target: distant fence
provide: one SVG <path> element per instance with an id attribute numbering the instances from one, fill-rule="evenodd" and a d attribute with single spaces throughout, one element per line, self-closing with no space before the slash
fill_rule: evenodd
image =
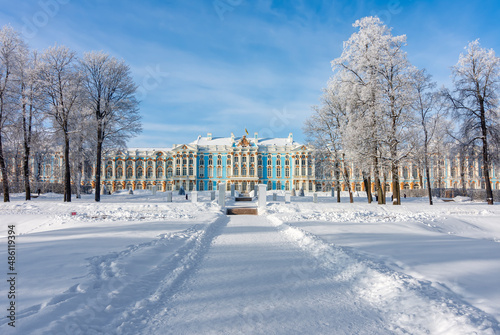
<path id="1" fill-rule="evenodd" d="M 435 189 L 431 189 L 432 197 L 447 198 L 452 198 L 458 196 L 470 197 L 472 201 L 486 201 L 486 190 L 482 189 L 468 189 L 464 190 L 460 188 L 437 188 Z M 402 189 L 401 192 L 402 197 L 405 193 L 407 197 L 428 197 L 428 189 Z M 493 197 L 496 202 L 500 201 L 500 190 L 493 190 Z"/>

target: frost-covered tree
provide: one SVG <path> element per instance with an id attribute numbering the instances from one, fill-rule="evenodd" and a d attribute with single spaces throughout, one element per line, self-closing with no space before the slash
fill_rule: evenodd
<path id="1" fill-rule="evenodd" d="M 20 88 L 19 107 L 20 113 L 17 124 L 22 129 L 23 163 L 23 174 L 25 194 L 26 201 L 31 199 L 30 170 L 29 166 L 32 150 L 32 140 L 35 127 L 42 128 L 42 123 L 43 119 L 42 115 L 43 105 L 42 87 L 39 78 L 40 61 L 37 52 L 29 52 L 24 49 L 23 54 L 20 58 L 19 71 L 19 79 L 18 83 Z"/>
<path id="2" fill-rule="evenodd" d="M 480 46 L 479 39 L 469 43 L 465 50 L 459 57 L 459 61 L 452 69 L 454 88 L 453 92 L 447 92 L 447 96 L 452 105 L 455 116 L 461 120 L 460 131 L 463 138 L 470 138 L 470 144 L 480 143 L 482 154 L 482 166 L 486 189 L 486 200 L 488 204 L 493 204 L 493 195 L 490 178 L 490 168 L 491 164 L 490 157 L 490 139 L 500 139 L 499 97 L 500 85 L 500 60 L 492 49 L 488 50 Z"/>
<path id="3" fill-rule="evenodd" d="M 63 46 L 55 46 L 48 49 L 43 53 L 41 58 L 42 62 L 40 69 L 40 79 L 42 84 L 47 106 L 46 113 L 53 123 L 55 129 L 63 137 L 64 177 L 64 202 L 71 202 L 71 188 L 70 149 L 70 133 L 72 130 L 71 120 L 75 119 L 75 114 L 79 113 L 82 109 L 81 102 L 82 93 L 81 76 L 77 66 L 77 60 L 75 52 Z"/>
<path id="4" fill-rule="evenodd" d="M 343 130 L 347 128 L 347 107 L 348 102 L 339 91 L 339 81 L 334 78 L 330 80 L 328 87 L 324 91 L 321 101 L 321 106 L 313 108 L 314 113 L 305 123 L 304 130 L 318 152 L 325 160 L 333 164 L 332 169 L 335 176 L 337 192 L 337 201 L 340 202 L 340 175 L 346 185 L 350 196 L 350 202 L 353 202 L 352 188 L 350 182 L 350 176 L 346 154 L 345 155 L 344 148 L 345 147 Z"/>
<path id="5" fill-rule="evenodd" d="M 0 171 L 2 175 L 3 192 L 4 196 L 4 202 L 10 202 L 8 176 L 8 170 L 5 157 L 4 146 L 4 139 L 7 123 L 11 121 L 16 107 L 16 100 L 18 96 L 18 86 L 16 82 L 19 70 L 20 58 L 26 48 L 24 43 L 19 34 L 11 26 L 4 26 L 0 31 Z"/>
<path id="6" fill-rule="evenodd" d="M 434 153 L 432 146 L 437 136 L 447 134 L 440 126 L 443 124 L 444 119 L 442 114 L 443 106 L 440 100 L 441 94 L 435 90 L 436 84 L 432 82 L 431 77 L 424 69 L 415 73 L 415 79 L 414 81 L 416 97 L 413 107 L 416 113 L 415 130 L 413 138 L 416 149 L 412 157 L 414 161 L 420 162 L 426 176 L 429 201 L 429 205 L 433 205 L 431 180 L 430 175 L 430 163 L 429 159 L 431 154 Z M 442 139 L 437 139 L 438 142 Z"/>
<path id="7" fill-rule="evenodd" d="M 96 171 L 95 178 L 96 184 L 95 201 L 100 201 L 101 162 L 103 146 L 106 144 L 124 146 L 127 139 L 141 131 L 140 116 L 138 112 L 138 102 L 135 97 L 136 87 L 131 76 L 129 67 L 124 62 L 104 53 L 91 52 L 84 55 L 81 65 L 86 96 L 86 104 L 92 112 L 94 116 L 96 135 Z"/>
<path id="8" fill-rule="evenodd" d="M 355 152 L 366 158 L 371 158 L 379 197 L 379 203 L 383 203 L 385 199 L 380 182 L 380 167 L 384 162 L 379 159 L 389 161 L 394 191 L 394 204 L 400 204 L 400 193 L 398 167 L 400 163 L 408 154 L 411 148 L 408 144 L 408 137 L 412 116 L 411 108 L 413 96 L 412 74 L 417 70 L 409 63 L 403 48 L 406 43 L 406 36 L 392 36 L 391 31 L 376 17 L 366 17 L 355 22 L 353 26 L 359 28 L 358 32 L 354 33 L 344 45 L 343 54 L 332 62 L 333 71 L 341 73 L 340 77 L 345 88 L 341 90 L 351 102 L 350 118 L 351 131 L 347 132 L 353 138 L 358 138 L 356 142 L 347 141 Z"/>

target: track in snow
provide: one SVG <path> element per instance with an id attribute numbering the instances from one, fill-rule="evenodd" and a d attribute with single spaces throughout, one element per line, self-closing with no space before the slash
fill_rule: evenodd
<path id="1" fill-rule="evenodd" d="M 37 329 L 33 334 L 136 334 L 145 327 L 151 311 L 161 310 L 187 279 L 203 258 L 213 240 L 227 222 L 227 217 L 220 215 L 217 220 L 206 225 L 199 224 L 179 233 L 167 234 L 150 242 L 132 246 L 121 252 L 89 259 L 90 273 L 93 279 L 89 282 L 74 286 L 64 293 L 55 297 L 45 306 L 35 306 L 23 311 L 18 317 L 18 329 L 22 334 L 24 329 Z"/>
<path id="2" fill-rule="evenodd" d="M 391 270 L 321 241 L 316 237 L 275 220 L 271 221 L 265 217 L 237 216 L 231 218 L 228 224 L 214 241 L 198 271 L 174 297 L 167 308 L 153 317 L 141 334 L 312 334 L 495 334 L 500 332 L 495 319 L 481 311 L 464 303 L 450 292 L 437 289 L 428 282 L 424 282 Z"/>

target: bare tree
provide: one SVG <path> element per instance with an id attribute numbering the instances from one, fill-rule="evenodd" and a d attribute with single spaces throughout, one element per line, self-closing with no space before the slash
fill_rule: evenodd
<path id="1" fill-rule="evenodd" d="M 141 131 L 140 116 L 138 112 L 138 102 L 135 97 L 136 87 L 131 76 L 129 67 L 124 62 L 104 53 L 91 52 L 84 55 L 81 66 L 84 77 L 84 86 L 86 90 L 87 103 L 95 117 L 96 135 L 96 163 L 95 180 L 96 184 L 95 201 L 100 201 L 101 165 L 103 147 L 104 143 L 125 146 L 125 140 Z"/>
<path id="2" fill-rule="evenodd" d="M 79 112 L 81 108 L 80 101 L 82 95 L 81 84 L 81 77 L 77 67 L 76 53 L 63 46 L 55 46 L 46 50 L 42 56 L 42 64 L 40 72 L 40 77 L 47 102 L 48 107 L 45 111 L 52 121 L 56 130 L 60 132 L 64 140 L 64 144 L 63 148 L 64 152 L 64 202 L 71 202 L 71 178 L 70 159 L 69 155 L 70 149 L 70 134 L 72 125 L 69 123 L 75 114 Z"/>
<path id="3" fill-rule="evenodd" d="M 18 59 L 25 46 L 19 34 L 11 26 L 4 26 L 0 31 L 0 171 L 2 175 L 2 179 L 4 198 L 4 202 L 10 202 L 8 175 L 8 171 L 4 151 L 4 146 L 3 141 L 6 124 L 12 116 L 15 105 L 16 92 L 18 88 L 15 84 L 15 78 L 17 74 L 19 63 Z"/>
<path id="4" fill-rule="evenodd" d="M 465 48 L 466 52 L 460 55 L 458 63 L 452 68 L 454 87 L 453 93 L 447 92 L 447 96 L 453 107 L 454 113 L 462 122 L 460 129 L 464 138 L 471 138 L 470 143 L 480 142 L 482 149 L 482 160 L 486 191 L 486 200 L 488 204 L 493 204 L 493 195 L 490 178 L 490 157 L 489 138 L 500 138 L 500 128 L 498 110 L 498 93 L 500 89 L 500 58 L 496 56 L 494 51 L 485 49 L 480 46 L 479 40 L 474 40 Z"/>

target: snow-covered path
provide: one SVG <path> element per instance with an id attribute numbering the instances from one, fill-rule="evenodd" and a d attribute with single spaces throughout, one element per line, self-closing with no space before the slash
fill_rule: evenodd
<path id="1" fill-rule="evenodd" d="M 256 216 L 233 216 L 210 250 L 200 269 L 185 288 L 176 295 L 168 309 L 158 314 L 143 333 L 148 334 L 292 334 L 307 334 L 312 328 L 318 333 L 353 334 L 369 334 L 376 330 L 384 329 L 384 325 L 369 306 L 359 306 L 350 291 L 340 283 L 333 282 L 328 272 L 318 267 L 316 260 L 287 239 L 266 217 Z"/>
<path id="2" fill-rule="evenodd" d="M 462 302 L 452 294 L 435 289 L 430 284 L 373 264 L 366 263 L 343 251 L 299 230 L 261 216 L 237 216 L 231 218 L 220 236 L 216 238 L 199 269 L 179 292 L 175 294 L 169 306 L 148 321 L 148 325 L 143 334 L 305 334 L 312 332 L 316 334 L 494 334 L 499 333 L 498 326 L 493 318 Z"/>

